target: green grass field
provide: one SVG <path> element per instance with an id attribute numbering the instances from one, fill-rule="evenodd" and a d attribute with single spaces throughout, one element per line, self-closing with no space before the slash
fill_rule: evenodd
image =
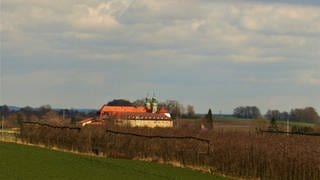
<path id="1" fill-rule="evenodd" d="M 251 131 L 255 132 L 257 128 L 267 130 L 270 125 L 270 121 L 265 119 L 247 119 L 231 117 L 214 117 L 213 120 L 213 126 L 216 131 L 240 131 L 244 132 Z M 178 123 L 176 123 L 178 127 L 187 127 L 189 126 L 196 127 L 200 128 L 201 124 L 201 119 L 180 119 L 175 121 Z M 295 126 L 300 127 L 304 127 L 317 128 L 317 123 L 299 122 L 290 121 L 289 123 L 290 129 Z M 287 122 L 285 121 L 277 121 L 277 125 L 280 131 L 286 131 L 287 127 L 286 128 Z M 320 131 L 318 130 L 316 129 L 316 131 Z"/>
<path id="2" fill-rule="evenodd" d="M 220 179 L 224 179 L 224 178 L 198 172 L 187 169 L 173 167 L 161 164 L 129 160 L 124 160 L 103 158 L 88 156 L 74 154 L 50 150 L 42 148 L 16 144 L 0 142 L 0 179 L 63 179 L 139 179 L 139 180 L 143 179 L 147 180 L 152 179 Z"/>

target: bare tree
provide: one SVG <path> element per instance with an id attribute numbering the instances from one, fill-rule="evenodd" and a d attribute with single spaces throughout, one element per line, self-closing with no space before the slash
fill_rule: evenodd
<path id="1" fill-rule="evenodd" d="M 260 109 L 259 111 L 258 107 L 254 106 L 241 106 L 236 108 L 235 107 L 233 115 L 236 117 L 241 118 L 247 118 L 251 119 L 260 117 L 261 116 Z"/>
<path id="2" fill-rule="evenodd" d="M 187 115 L 190 119 L 191 118 L 195 117 L 195 113 L 194 108 L 192 105 L 187 105 Z"/>
<path id="3" fill-rule="evenodd" d="M 41 121 L 43 121 L 50 124 L 59 125 L 66 124 L 66 120 L 65 122 L 62 118 L 60 118 L 57 112 L 53 111 L 50 111 L 48 112 L 44 115 L 43 115 L 41 119 L 43 120 Z"/>
<path id="4" fill-rule="evenodd" d="M 280 114 L 281 114 L 279 110 L 268 110 L 265 116 L 267 119 L 272 120 L 272 119 L 276 120 L 280 120 Z"/>
<path id="5" fill-rule="evenodd" d="M 173 118 L 179 118 L 184 114 L 185 110 L 184 106 L 177 101 L 175 100 L 168 100 L 165 102 L 159 103 L 159 107 L 165 107 L 170 113 Z"/>
<path id="6" fill-rule="evenodd" d="M 135 106 L 144 106 L 145 104 L 145 102 L 146 100 L 142 98 L 143 99 L 138 99 L 133 102 L 132 104 Z"/>
<path id="7" fill-rule="evenodd" d="M 296 109 L 292 109 L 290 113 L 290 120 L 293 121 L 297 121 L 312 122 L 314 123 L 319 122 L 319 116 L 315 109 L 312 107 L 307 107 L 303 109 L 298 108 Z"/>

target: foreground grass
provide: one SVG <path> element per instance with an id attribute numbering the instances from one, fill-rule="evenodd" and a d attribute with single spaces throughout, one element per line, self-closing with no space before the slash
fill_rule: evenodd
<path id="1" fill-rule="evenodd" d="M 15 144 L 11 143 L 0 142 L 0 179 L 198 179 L 223 179 L 223 178 L 186 169 L 173 167 L 165 165 L 138 161 L 128 160 L 110 159 L 87 156 L 55 151 L 41 148 Z"/>

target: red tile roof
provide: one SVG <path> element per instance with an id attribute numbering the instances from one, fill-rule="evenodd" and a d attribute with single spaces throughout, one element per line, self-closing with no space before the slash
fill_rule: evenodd
<path id="1" fill-rule="evenodd" d="M 147 112 L 147 109 L 143 106 L 110 106 L 104 105 L 100 110 L 101 113 L 106 112 Z"/>
<path id="2" fill-rule="evenodd" d="M 164 113 L 162 114 L 167 113 L 168 113 L 170 112 L 166 109 L 162 107 L 163 108 L 159 108 L 161 109 L 157 112 L 160 113 Z"/>
<path id="3" fill-rule="evenodd" d="M 105 115 L 112 119 L 116 119 L 135 120 L 171 120 L 171 117 L 169 117 L 165 114 L 169 113 L 165 108 L 161 107 L 157 113 L 152 113 L 147 111 L 146 107 L 142 106 L 112 106 L 104 105 L 100 110 L 100 117 L 102 117 Z"/>

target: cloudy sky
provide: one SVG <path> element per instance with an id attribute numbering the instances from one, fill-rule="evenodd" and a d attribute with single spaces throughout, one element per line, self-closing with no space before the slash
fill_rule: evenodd
<path id="1" fill-rule="evenodd" d="M 230 113 L 238 105 L 257 105 L 264 114 L 267 109 L 289 110 L 296 107 L 314 106 L 320 113 L 320 0 L 310 0 L 200 0 L 80 0 L 54 1 L 50 0 L 1 0 L 1 21 L 0 27 L 1 37 L 1 104 L 23 106 L 30 105 L 36 107 L 45 104 L 50 104 L 54 107 L 79 108 L 95 108 L 115 98 L 138 99 L 154 92 L 161 100 L 175 99 L 184 104 L 193 104 L 197 112 L 206 112 L 210 107 L 216 112 L 220 110 L 224 113 Z"/>

